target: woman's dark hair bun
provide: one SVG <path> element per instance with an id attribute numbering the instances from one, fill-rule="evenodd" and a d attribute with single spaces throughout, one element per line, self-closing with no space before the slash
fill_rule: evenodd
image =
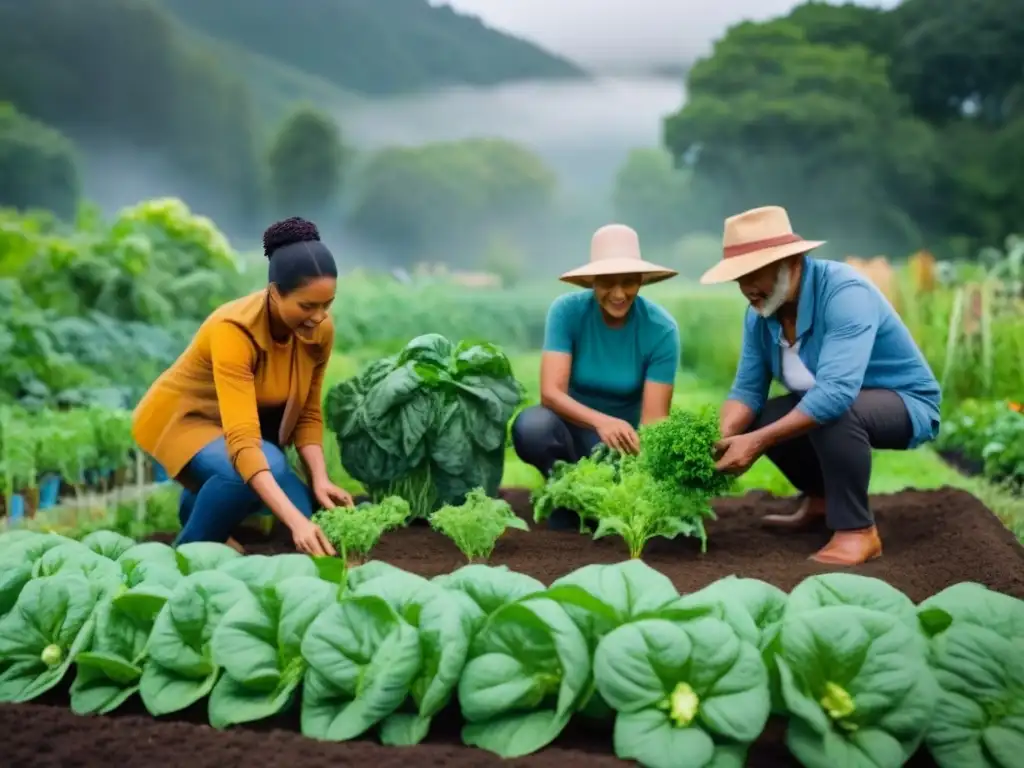
<path id="1" fill-rule="evenodd" d="M 320 241 L 320 234 L 315 224 L 305 219 L 298 217 L 292 217 L 272 224 L 264 231 L 263 242 L 265 256 L 269 259 L 277 249 L 290 244 L 301 242 Z"/>

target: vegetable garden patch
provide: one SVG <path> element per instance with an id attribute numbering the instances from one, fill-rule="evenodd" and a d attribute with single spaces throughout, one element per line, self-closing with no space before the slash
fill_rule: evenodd
<path id="1" fill-rule="evenodd" d="M 876 564 L 836 573 L 806 560 L 828 533 L 778 535 L 760 529 L 757 518 L 793 502 L 754 496 L 715 502 L 705 552 L 699 538 L 654 539 L 641 558 L 630 559 L 622 541 L 540 529 L 505 531 L 488 559 L 470 565 L 451 539 L 423 524 L 387 532 L 360 567 L 286 552 L 280 541 L 250 541 L 248 558 L 218 544 L 189 544 L 175 550 L 158 541 L 139 543 L 101 531 L 78 543 L 54 535 L 17 533 L 0 538 L 0 698 L 6 762 L 11 765 L 97 764 L 116 752 L 125 765 L 366 765 L 441 765 L 604 766 L 631 760 L 655 768 L 719 766 L 917 766 L 1011 768 L 1024 745 L 1024 551 L 991 514 L 966 492 L 907 492 L 873 500 L 887 552 Z M 525 491 L 505 495 L 520 517 L 533 521 Z"/>

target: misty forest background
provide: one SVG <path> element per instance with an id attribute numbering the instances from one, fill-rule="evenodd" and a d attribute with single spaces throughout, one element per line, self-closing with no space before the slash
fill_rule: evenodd
<path id="1" fill-rule="evenodd" d="M 215 306 L 266 284 L 260 237 L 269 222 L 295 214 L 315 220 L 344 272 L 335 309 L 336 347 L 326 381 L 329 387 L 424 332 L 492 341 L 507 350 L 530 403 L 538 397 L 538 361 L 547 306 L 565 287 L 555 276 L 586 259 L 592 230 L 615 219 L 638 228 L 646 258 L 676 267 L 683 278 L 648 290 L 679 320 L 684 343 L 676 401 L 686 407 L 718 403 L 732 380 L 739 355 L 743 301 L 736 289 L 694 286 L 695 279 L 720 257 L 723 217 L 754 206 L 784 204 L 799 234 L 829 241 L 818 255 L 835 258 L 886 256 L 893 268 L 890 296 L 944 386 L 943 449 L 971 459 L 988 480 L 1024 482 L 1024 421 L 1018 414 L 1024 367 L 1024 241 L 1010 238 L 1024 232 L 1024 0 L 906 0 L 892 10 L 811 2 L 771 21 L 736 23 L 700 59 L 653 62 L 648 73 L 585 67 L 428 0 L 0 0 L 0 490 L 5 510 L 48 471 L 73 480 L 101 468 L 134 467 L 129 411 L 185 344 Z M 878 456 L 871 482 L 874 492 L 973 483 L 928 450 Z M 1024 507 L 1020 497 L 969 487 L 1024 537 Z M 788 492 L 784 479 L 763 460 L 743 479 L 746 486 Z M 509 454 L 504 482 L 527 487 L 540 479 Z M 353 489 L 329 439 L 331 477 Z M 158 524 L 176 526 L 172 493 Z"/>
<path id="2" fill-rule="evenodd" d="M 558 271 L 585 260 L 590 232 L 612 219 L 639 229 L 646 255 L 694 278 L 719 258 L 722 218 L 745 208 L 773 203 L 787 206 L 798 233 L 828 241 L 823 257 L 905 257 L 924 248 L 942 259 L 969 262 L 1020 229 L 1024 191 L 1024 0 L 907 0 L 893 10 L 808 2 L 781 19 L 734 24 L 700 60 L 665 62 L 646 77 L 597 74 L 533 44 L 487 27 L 479 19 L 419 0 L 0 0 L 0 345 L 12 362 L 0 372 L 0 393 L 20 403 L 89 396 L 100 373 L 127 406 L 182 346 L 213 306 L 266 280 L 259 238 L 270 221 L 296 214 L 315 220 L 347 273 L 357 269 L 389 282 L 397 268 L 417 275 L 427 263 L 532 289 L 478 299 L 488 307 L 508 306 L 488 331 L 495 342 L 535 348 Z M 346 312 L 339 314 L 339 349 L 399 343 L 425 330 L 465 333 L 454 313 L 480 317 L 469 293 L 440 317 L 429 300 L 387 302 L 362 282 L 343 281 Z M 732 362 L 713 362 L 728 379 Z"/>
<path id="3" fill-rule="evenodd" d="M 706 250 L 727 214 L 759 204 L 787 205 L 799 230 L 830 240 L 830 255 L 901 255 L 926 247 L 941 257 L 969 258 L 981 246 L 997 244 L 1018 225 L 1024 202 L 1024 2 L 1020 0 L 908 0 L 892 11 L 810 3 L 775 21 L 737 24 L 693 67 L 678 85 L 677 111 L 650 129 L 657 140 L 619 158 L 617 173 L 587 177 L 587 161 L 573 163 L 503 137 L 517 133 L 515 111 L 507 111 L 508 130 L 465 139 L 372 145 L 387 123 L 412 119 L 379 108 L 460 87 L 490 87 L 524 81 L 594 88 L 596 77 L 571 62 L 426 0 L 32 0 L 0 0 L 0 203 L 21 208 L 44 207 L 69 220 L 85 198 L 112 214 L 119 206 L 156 196 L 178 196 L 247 249 L 274 217 L 297 214 L 313 217 L 353 263 L 381 267 L 439 259 L 465 268 L 516 257 L 519 268 L 543 266 L 546 271 L 576 262 L 585 250 L 587 230 L 615 217 L 637 226 L 650 249 L 665 249 L 696 236 L 696 247 L 683 248 L 684 272 L 697 274 L 715 254 Z M 564 120 L 584 145 L 628 105 L 609 98 L 581 121 L 570 98 L 548 120 Z M 364 126 L 361 143 L 349 135 L 346 120 L 376 107 L 378 126 Z M 449 124 L 472 118 L 454 112 Z"/>

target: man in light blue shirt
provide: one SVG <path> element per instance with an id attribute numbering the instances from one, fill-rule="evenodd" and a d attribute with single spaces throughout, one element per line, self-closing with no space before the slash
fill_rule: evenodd
<path id="1" fill-rule="evenodd" d="M 523 410 L 512 426 L 513 443 L 520 458 L 547 476 L 557 461 L 576 462 L 601 443 L 627 454 L 639 451 L 638 426 L 668 417 L 680 355 L 680 341 L 677 323 L 669 313 L 654 302 L 638 295 L 641 286 L 673 277 L 675 271 L 642 260 L 636 231 L 622 225 L 607 225 L 593 235 L 590 263 L 563 275 L 561 280 L 587 289 L 559 296 L 548 311 L 541 368 L 541 404 Z M 563 510 L 550 518 L 551 527 L 578 527 L 571 513 Z"/>
<path id="2" fill-rule="evenodd" d="M 853 566 L 882 555 L 882 545 L 868 502 L 872 449 L 909 450 L 935 438 L 939 429 L 941 394 L 937 380 L 904 323 L 876 285 L 848 264 L 814 259 L 806 254 L 823 242 L 805 240 L 793 232 L 784 209 L 766 206 L 727 219 L 723 241 L 723 260 L 702 277 L 703 284 L 736 281 L 750 305 L 746 311 L 742 351 L 734 383 L 721 412 L 722 441 L 717 445 L 719 470 L 742 474 L 762 455 L 766 455 L 803 495 L 801 506 L 791 515 L 768 516 L 765 523 L 781 529 L 799 529 L 824 521 L 834 533 L 830 543 L 812 558 L 821 563 Z M 781 381 L 792 394 L 767 400 L 771 380 Z"/>

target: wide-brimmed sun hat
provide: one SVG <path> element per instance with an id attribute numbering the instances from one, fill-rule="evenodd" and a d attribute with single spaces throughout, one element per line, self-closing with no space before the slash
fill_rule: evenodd
<path id="1" fill-rule="evenodd" d="M 636 274 L 640 275 L 644 284 L 649 284 L 668 279 L 677 275 L 677 271 L 644 260 L 641 255 L 638 233 L 633 229 L 623 224 L 611 224 L 602 227 L 595 232 L 592 238 L 589 263 L 560 275 L 560 280 L 583 287 L 593 287 L 595 277 L 609 275 Z"/>
<path id="2" fill-rule="evenodd" d="M 794 233 L 786 210 L 778 206 L 767 206 L 749 210 L 726 219 L 724 226 L 722 260 L 703 275 L 700 282 L 705 285 L 734 281 L 781 259 L 808 252 L 822 245 L 827 241 L 809 241 Z"/>

